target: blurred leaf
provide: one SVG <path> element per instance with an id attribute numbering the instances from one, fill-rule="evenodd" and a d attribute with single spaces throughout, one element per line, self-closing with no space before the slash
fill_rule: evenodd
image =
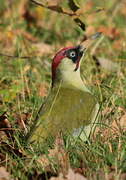
<path id="1" fill-rule="evenodd" d="M 6 113 L 3 113 L 0 117 L 0 128 L 10 128 L 11 126 L 10 122 L 8 121 Z"/>
<path id="2" fill-rule="evenodd" d="M 109 37 L 110 38 L 114 40 L 114 38 L 115 40 L 118 36 L 119 38 L 120 32 L 116 27 L 109 26 L 111 27 L 103 26 L 103 25 L 99 27 L 98 30 L 98 31 L 103 33 Z"/>
<path id="3" fill-rule="evenodd" d="M 76 16 L 73 18 L 76 24 L 83 30 L 85 30 L 85 25 L 75 12 L 75 9 L 78 9 L 80 8 L 77 8 L 76 3 L 75 5 L 74 1 L 71 1 L 71 4 L 69 4 L 71 7 L 72 11 L 66 9 L 58 5 L 59 4 L 53 5 L 48 4 L 50 5 L 46 5 L 34 0 L 31 0 L 31 2 L 35 3 L 35 4 L 49 9 L 55 11 L 59 13 L 65 14 L 71 16 Z"/>
<path id="4" fill-rule="evenodd" d="M 74 0 L 68 0 L 68 4 L 71 10 L 75 12 L 76 11 L 80 8 L 75 4 Z"/>
<path id="5" fill-rule="evenodd" d="M 126 131 L 126 111 L 125 114 L 122 115 L 119 121 L 119 126 L 122 128 L 120 129 L 125 129 Z"/>
<path id="6" fill-rule="evenodd" d="M 33 0 L 30 1 L 34 3 L 35 3 L 35 4 L 49 9 L 59 13 L 66 14 L 70 16 L 73 16 L 75 14 L 73 12 L 66 10 L 60 6 L 58 5 L 47 5 L 43 4 L 40 2 Z"/>
<path id="7" fill-rule="evenodd" d="M 11 124 L 10 123 L 10 122 L 7 117 L 6 112 L 4 113 L 0 116 L 0 129 L 6 134 L 3 134 L 4 138 L 8 137 L 8 138 L 12 137 L 13 133 Z M 2 137 L 1 138 L 2 140 Z"/>
<path id="8" fill-rule="evenodd" d="M 0 7 L 0 12 L 5 11 L 7 5 L 7 1 L 1 0 L 0 1 L 2 2 L 0 2 L 2 5 Z"/>
<path id="9" fill-rule="evenodd" d="M 0 94 L 4 102 L 10 102 L 14 99 L 16 98 L 18 92 L 19 93 L 20 93 L 22 89 L 23 85 L 22 83 L 21 83 L 17 85 L 13 84 L 10 88 L 9 86 L 9 89 L 2 89 L 0 90 Z"/>
<path id="10" fill-rule="evenodd" d="M 75 18 L 74 20 L 77 25 L 83 30 L 85 30 L 85 25 L 79 18 Z"/>
<path id="11" fill-rule="evenodd" d="M 58 177 L 53 177 L 49 180 L 89 180 L 80 174 L 79 173 L 75 173 L 71 168 L 69 168 L 68 173 L 64 179 L 64 177 L 62 173 L 60 173 Z"/>
<path id="12" fill-rule="evenodd" d="M 45 12 L 45 8 L 39 6 L 35 8 L 35 13 L 38 21 L 40 18 L 40 20 L 44 17 L 46 13 Z"/>
<path id="13" fill-rule="evenodd" d="M 48 5 L 56 5 L 61 4 L 63 0 L 46 0 Z"/>
<path id="14" fill-rule="evenodd" d="M 84 4 L 84 0 L 73 0 L 73 1 L 76 6 L 76 7 L 80 7 Z"/>
<path id="15" fill-rule="evenodd" d="M 117 57 L 121 59 L 126 59 L 126 51 L 125 51 L 121 52 L 121 54 Z"/>
<path id="16" fill-rule="evenodd" d="M 1 130 L 0 131 L 0 143 L 4 141 L 5 142 L 8 138 L 5 132 Z M 1 158 L 0 156 L 0 160 L 1 162 Z M 1 153 L 0 155 L 1 157 Z M 3 160 L 4 160 L 4 159 L 3 158 Z M 1 179 L 0 178 L 0 180 L 1 180 Z"/>
<path id="17" fill-rule="evenodd" d="M 34 43 L 34 46 L 36 49 L 38 57 L 40 55 L 41 56 L 47 54 L 52 54 L 53 50 L 51 45 L 41 42 L 39 43 Z"/>
<path id="18" fill-rule="evenodd" d="M 99 58 L 94 57 L 94 59 L 96 63 L 97 66 L 102 66 L 100 67 L 108 71 L 112 72 L 116 72 L 120 70 L 120 65 L 117 63 L 110 60 L 106 58 L 97 57 Z"/>
<path id="19" fill-rule="evenodd" d="M 67 173 L 69 165 L 69 158 L 67 153 L 64 147 L 64 143 L 62 135 L 59 133 L 56 137 L 54 145 L 54 148 L 53 149 L 49 149 L 48 154 L 49 155 L 45 154 L 40 156 L 38 160 L 38 161 L 42 166 L 43 167 L 49 170 L 49 167 L 51 172 L 52 168 L 51 164 L 53 163 L 59 166 L 60 168 L 60 173 L 61 171 L 64 176 L 67 174 Z"/>
<path id="20" fill-rule="evenodd" d="M 0 180 L 12 180 L 9 173 L 7 172 L 5 167 L 1 166 L 3 167 L 0 167 Z"/>
<path id="21" fill-rule="evenodd" d="M 21 114 L 17 114 L 15 115 L 16 123 L 18 124 L 19 128 L 23 129 L 23 131 L 24 129 L 26 133 L 27 131 L 26 125 L 28 122 L 28 118 L 29 120 L 31 115 L 28 113 L 23 113 Z"/>
<path id="22" fill-rule="evenodd" d="M 43 97 L 47 96 L 48 92 L 47 91 L 47 86 L 48 88 L 47 83 L 41 83 L 39 87 L 39 88 L 38 92 L 39 96 Z"/>
<path id="23" fill-rule="evenodd" d="M 67 180 L 72 180 L 70 179 L 75 180 L 87 180 L 87 178 L 86 178 L 80 174 L 78 173 L 76 173 L 70 168 L 68 172 L 67 178 L 69 179 Z"/>

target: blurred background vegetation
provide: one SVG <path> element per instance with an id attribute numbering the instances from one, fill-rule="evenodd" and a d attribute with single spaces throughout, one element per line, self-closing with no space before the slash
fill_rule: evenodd
<path id="1" fill-rule="evenodd" d="M 109 1 L 105 0 L 41 0 L 37 1 L 29 0 L 0 0 L 0 88 L 0 135 L 1 149 L 0 156 L 1 162 L 0 166 L 4 167 L 17 179 L 24 179 L 31 178 L 26 170 L 22 161 L 18 159 L 19 163 L 14 159 L 8 155 L 8 149 L 3 149 L 3 142 L 15 150 L 14 142 L 12 143 L 9 139 L 13 131 L 16 145 L 18 141 L 18 150 L 23 148 L 20 144 L 18 139 L 21 134 L 26 134 L 37 112 L 39 107 L 47 95 L 51 82 L 51 61 L 56 52 L 63 47 L 76 45 L 88 36 L 97 32 L 102 32 L 102 36 L 87 53 L 81 69 L 82 73 L 82 77 L 84 81 L 98 97 L 102 111 L 102 122 L 106 124 L 102 130 L 98 130 L 92 140 L 94 142 L 92 147 L 86 149 L 86 153 L 83 158 L 79 155 L 79 162 L 84 161 L 84 166 L 81 167 L 81 173 L 90 178 L 95 179 L 94 170 L 100 170 L 99 177 L 106 178 L 105 174 L 107 171 L 108 179 L 118 177 L 120 179 L 126 178 L 125 172 L 126 168 L 125 159 L 125 146 L 126 104 L 126 49 L 126 0 L 113 0 Z M 78 150 L 75 148 L 75 152 L 70 154 L 70 158 L 71 166 L 78 168 L 77 162 Z M 22 177 L 20 169 L 25 169 L 25 175 Z M 35 167 L 35 171 L 29 171 L 29 174 L 39 173 Z M 14 164 L 15 169 L 10 166 Z M 15 158 L 19 158 L 17 154 Z M 80 166 L 77 171 L 79 172 Z"/>

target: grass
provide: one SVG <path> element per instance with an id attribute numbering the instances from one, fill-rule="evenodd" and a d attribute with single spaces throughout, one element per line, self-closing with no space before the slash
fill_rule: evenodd
<path id="1" fill-rule="evenodd" d="M 67 169 L 69 165 L 77 172 L 82 174 L 90 180 L 103 179 L 108 180 L 112 178 L 116 180 L 126 179 L 126 165 L 125 161 L 126 153 L 126 134 L 125 130 L 126 110 L 126 94 L 125 45 L 126 36 L 125 29 L 125 19 L 126 15 L 124 6 L 120 6 L 123 1 L 119 2 L 115 0 L 109 3 L 107 2 L 101 3 L 101 1 L 95 0 L 93 8 L 98 7 L 104 7 L 105 11 L 93 14 L 93 12 L 88 13 L 87 17 L 82 17 L 87 26 L 87 34 L 92 32 L 103 31 L 104 37 L 98 45 L 94 55 L 98 58 L 101 57 L 110 60 L 114 63 L 118 63 L 118 69 L 114 72 L 106 70 L 102 67 L 97 66 L 91 55 L 91 53 L 95 45 L 88 51 L 82 66 L 81 71 L 82 77 L 89 88 L 96 94 L 101 105 L 101 114 L 100 123 L 95 134 L 91 138 L 89 143 L 81 143 L 77 140 L 76 144 L 72 144 L 68 141 L 65 141 L 64 147 L 59 150 L 62 155 L 59 159 L 55 159 L 56 154 L 55 150 L 50 151 L 50 144 L 45 144 L 35 152 L 25 141 L 25 136 L 35 117 L 40 106 L 48 92 L 51 82 L 51 72 L 50 68 L 52 56 L 61 48 L 72 44 L 76 44 L 82 39 L 84 32 L 72 21 L 71 17 L 56 13 L 43 8 L 36 7 L 30 4 L 27 8 L 23 7 L 23 0 L 18 4 L 15 3 L 11 6 L 4 2 L 4 6 L 1 10 L 0 31 L 0 53 L 6 54 L 6 56 L 0 56 L 0 125 L 1 129 L 0 134 L 0 160 L 0 166 L 4 166 L 14 179 L 49 179 L 52 175 L 57 175 Z M 31 14 L 32 20 L 22 17 L 23 10 L 27 11 Z M 13 131 L 2 131 L 4 127 L 8 128 L 12 127 Z M 85 6 L 91 10 L 92 6 L 86 1 Z M 7 121 L 6 123 L 3 113 L 6 112 Z M 41 163 L 37 162 L 41 154 Z M 23 56 L 28 56 L 31 58 L 20 58 Z M 21 6 L 22 11 L 17 11 Z M 9 58 L 7 55 L 13 55 Z M 17 10 L 13 10 L 15 6 Z M 45 52 L 43 54 L 43 48 Z M 48 167 L 45 167 L 47 163 Z"/>

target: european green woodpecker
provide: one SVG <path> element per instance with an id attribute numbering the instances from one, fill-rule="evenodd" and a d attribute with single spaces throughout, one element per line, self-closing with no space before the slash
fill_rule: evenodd
<path id="1" fill-rule="evenodd" d="M 88 39 L 79 45 L 74 47 L 68 47 L 61 50 L 57 53 L 53 59 L 52 64 L 52 87 L 50 92 L 45 102 L 41 108 L 39 112 L 39 116 L 34 124 L 30 133 L 29 140 L 31 142 L 37 143 L 41 143 L 50 137 L 56 137 L 60 131 L 63 135 L 68 135 L 70 134 L 81 139 L 85 141 L 89 136 L 91 132 L 95 126 L 98 112 L 99 110 L 99 105 L 95 97 L 89 90 L 85 85 L 82 80 L 80 74 L 80 68 L 81 60 L 86 50 L 96 37 L 98 37 L 100 33 L 96 33 L 88 38 Z"/>

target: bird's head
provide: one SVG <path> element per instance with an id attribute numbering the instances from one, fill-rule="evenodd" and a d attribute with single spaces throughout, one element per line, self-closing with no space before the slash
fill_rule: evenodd
<path id="1" fill-rule="evenodd" d="M 80 68 L 81 59 L 83 55 L 87 49 L 92 43 L 94 39 L 96 39 L 99 35 L 101 33 L 97 33 L 91 36 L 85 41 L 79 45 L 74 47 L 67 47 L 62 49 L 57 53 L 56 54 L 53 59 L 52 64 L 52 87 L 55 82 L 55 80 L 61 80 L 65 77 L 64 76 L 69 78 L 70 75 L 72 79 L 73 74 L 74 74 L 81 69 Z"/>

